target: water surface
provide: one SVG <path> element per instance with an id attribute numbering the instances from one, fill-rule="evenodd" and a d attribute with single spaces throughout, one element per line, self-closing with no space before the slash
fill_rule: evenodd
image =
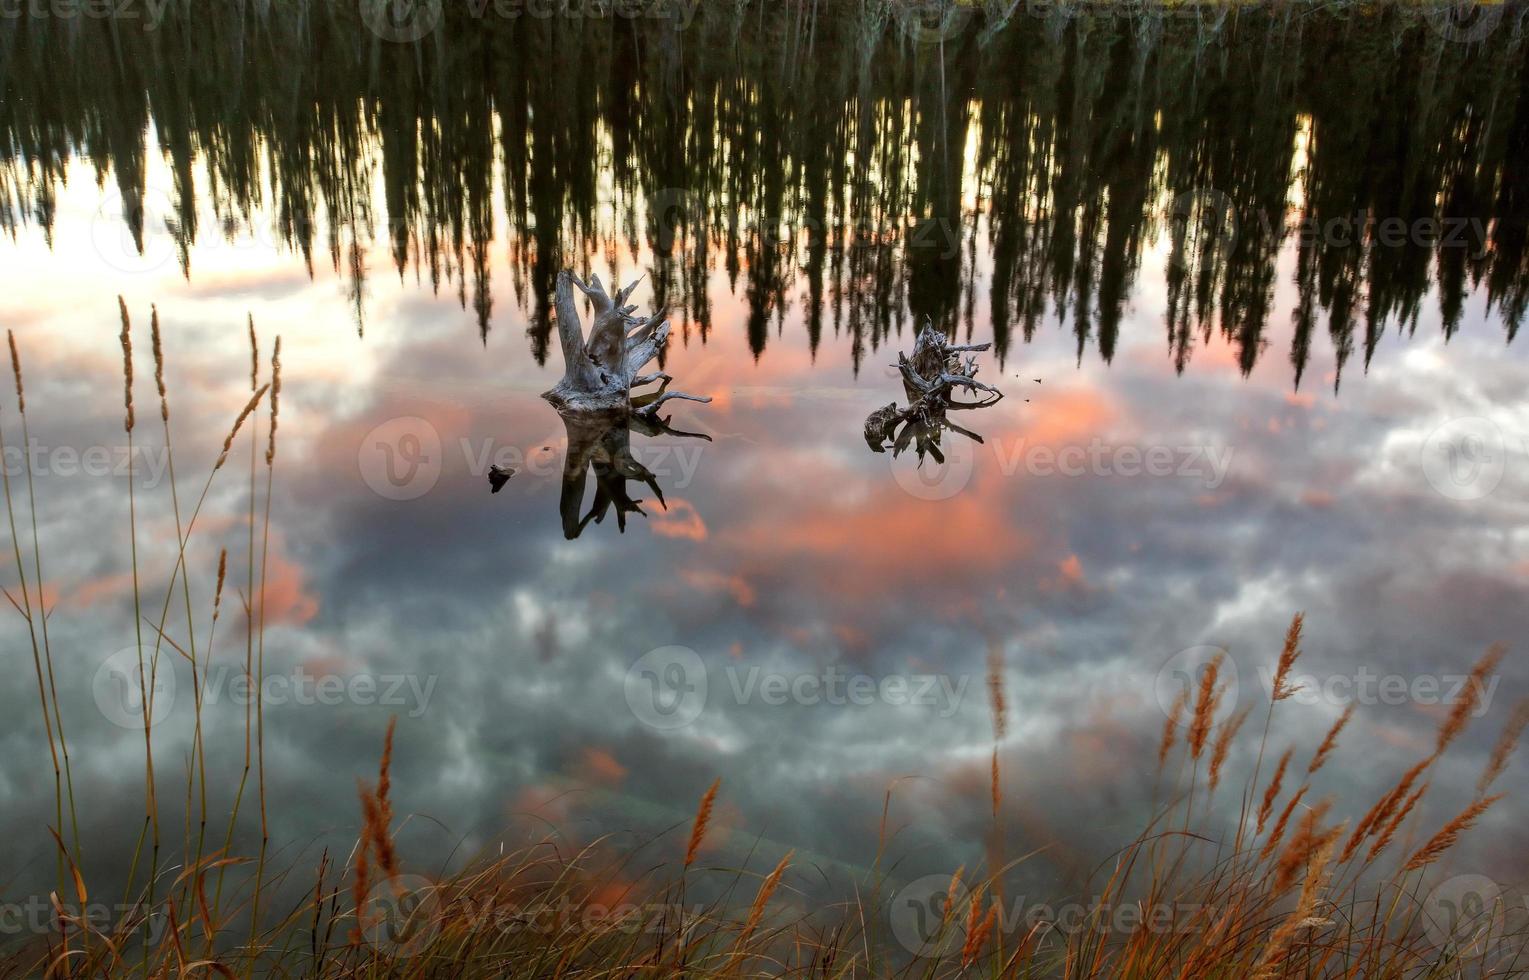
<path id="1" fill-rule="evenodd" d="M 180 506 L 188 507 L 251 385 L 247 311 L 258 333 L 261 382 L 280 334 L 283 389 L 268 541 L 249 533 L 266 508 L 263 413 L 215 481 L 187 556 L 198 610 L 210 607 L 219 549 L 229 551 L 228 592 L 212 656 L 207 733 L 217 809 L 225 813 L 244 764 L 245 597 L 264 579 L 265 763 L 272 848 L 289 864 L 354 839 L 356 778 L 372 774 L 388 716 L 400 717 L 395 776 L 404 857 L 419 872 L 555 828 L 571 842 L 642 840 L 686 819 L 711 779 L 724 776 L 716 860 L 769 866 L 788 847 L 823 870 L 803 891 L 840 894 L 873 862 L 886 790 L 904 876 L 980 862 L 990 832 L 991 662 L 1008 692 L 1002 823 L 1012 854 L 1051 845 L 1015 875 L 1038 888 L 1073 887 L 1135 832 L 1173 778 L 1155 772 L 1165 704 L 1214 648 L 1236 663 L 1235 706 L 1263 714 L 1269 674 L 1291 614 L 1306 612 L 1305 694 L 1276 714 L 1269 743 L 1306 755 L 1351 701 L 1359 710 L 1313 790 L 1360 809 L 1429 749 L 1457 680 L 1490 642 L 1524 637 L 1529 569 L 1522 318 L 1529 299 L 1529 76 L 1515 7 L 1466 21 L 1389 8 L 1186 10 L 1120 14 L 1052 7 L 927 25 L 873 4 L 703 5 L 690 18 L 476 17 L 453 6 L 418 44 L 383 40 L 347 8 L 178 10 L 155 28 L 29 18 L 0 23 L 1 316 L 23 354 L 50 627 L 89 867 L 121 874 L 142 820 L 142 721 L 115 678 L 134 634 L 116 295 L 132 310 L 137 347 L 136 548 L 151 620 L 175 558 L 175 525 L 146 348 L 150 303 L 163 322 Z M 633 301 L 669 311 L 674 335 L 661 367 L 711 404 L 669 403 L 675 433 L 630 437 L 658 488 L 628 484 L 644 511 L 584 523 L 596 490 L 570 505 L 564 482 L 569 432 L 539 395 L 561 377 L 551 294 L 560 268 L 639 285 Z M 944 434 L 944 463 L 869 451 L 864 418 L 904 394 L 894 364 L 926 317 L 960 343 L 991 343 L 978 373 L 1007 397 L 958 421 L 985 441 Z M 0 776 L 7 880 L 45 895 L 55 808 L 23 622 L 11 621 Z M 1529 678 L 1511 655 L 1419 826 L 1430 829 L 1470 798 L 1487 752 Z M 1459 870 L 1524 882 L 1522 801 L 1506 800 L 1456 854 Z M 172 656 L 175 684 L 154 730 L 163 793 L 177 799 L 192 731 L 189 667 Z M 1255 731 L 1228 763 L 1243 778 L 1254 766 Z M 236 846 L 258 847 L 258 820 L 248 809 Z M 494 463 L 518 470 L 498 495 L 486 479 Z M 166 630 L 184 642 L 180 600 Z M 7 397 L 7 445 L 21 443 Z"/>

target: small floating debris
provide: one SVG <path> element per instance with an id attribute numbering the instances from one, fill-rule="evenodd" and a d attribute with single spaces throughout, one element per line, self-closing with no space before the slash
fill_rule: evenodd
<path id="1" fill-rule="evenodd" d="M 504 467 L 497 465 L 491 465 L 488 476 L 492 488 L 492 492 L 496 494 L 501 490 L 516 471 L 512 468 Z"/>

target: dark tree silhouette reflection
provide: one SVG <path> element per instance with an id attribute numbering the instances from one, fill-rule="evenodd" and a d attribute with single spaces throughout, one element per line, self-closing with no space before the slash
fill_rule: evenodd
<path id="1" fill-rule="evenodd" d="M 1113 14 L 981 4 L 940 45 L 913 41 L 891 3 L 701 3 L 694 20 L 584 16 L 497 18 L 493 5 L 445 4 L 441 26 L 416 44 L 382 42 L 361 23 L 356 3 L 315 4 L 176 4 L 157 30 L 86 18 L 68 26 L 33 17 L 0 20 L 0 225 L 53 227 L 65 164 L 82 157 L 122 196 L 121 220 L 131 242 L 168 228 L 189 277 L 192 244 L 271 212 L 277 240 L 311 264 L 322 254 L 347 279 L 360 321 L 370 275 L 363 247 L 382 237 L 395 268 L 455 297 L 485 338 L 497 323 L 523 325 L 538 363 L 549 355 L 556 272 L 644 261 L 660 306 L 674 310 L 681 340 L 706 342 L 721 281 L 745 304 L 742 327 L 757 359 L 795 311 L 815 352 L 829 335 L 852 350 L 855 364 L 922 315 L 970 332 L 985 313 L 1000 362 L 1051 319 L 1075 335 L 1078 356 L 1114 357 L 1144 262 L 1165 262 L 1166 293 L 1158 310 L 1172 362 L 1182 370 L 1198 347 L 1220 335 L 1249 372 L 1269 347 L 1270 320 L 1288 314 L 1294 327 L 1287 357 L 1300 384 L 1318 331 L 1328 331 L 1340 376 L 1356 350 L 1367 364 L 1388 328 L 1412 332 L 1430 307 L 1450 337 L 1462 326 L 1466 296 L 1480 290 L 1511 341 L 1529 305 L 1529 62 L 1520 31 L 1526 7 L 1510 6 L 1486 36 L 1464 44 L 1406 5 L 1360 8 L 1144 6 Z M 1165 257 L 1149 250 L 1166 221 L 1213 198 L 1233 220 L 1234 235 L 1171 234 Z M 1280 255 L 1294 255 L 1289 311 L 1274 308 Z M 507 275 L 519 314 L 494 310 L 493 275 Z M 165 158 L 166 186 L 149 186 L 154 152 Z"/>

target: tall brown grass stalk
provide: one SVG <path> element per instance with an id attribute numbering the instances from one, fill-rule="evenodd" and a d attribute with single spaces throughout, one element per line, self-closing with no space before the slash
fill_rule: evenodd
<path id="1" fill-rule="evenodd" d="M 1435 751 L 1435 755 L 1442 754 L 1464 729 L 1483 696 L 1487 678 L 1495 672 L 1506 651 L 1506 647 L 1500 644 L 1493 644 L 1473 667 L 1464 686 L 1462 695 L 1453 706 L 1451 712 L 1439 729 Z"/>
<path id="2" fill-rule="evenodd" d="M 47 623 L 47 616 L 36 515 L 36 506 L 29 452 L 30 437 L 25 408 L 23 373 L 14 332 L 8 330 L 8 341 L 19 413 L 22 427 L 22 456 L 26 470 L 37 599 L 37 614 L 35 619 L 26 566 L 21 549 L 21 537 L 17 529 L 8 467 L 0 466 L 0 477 L 3 481 L 7 515 L 22 598 L 20 605 L 7 592 L 7 597 L 23 616 L 27 625 L 39 698 L 53 771 L 55 792 L 55 823 L 62 829 L 65 789 L 67 784 L 72 840 L 76 856 L 81 856 L 67 739 L 63 721 L 58 705 Z M 4 432 L 0 427 L 0 459 L 5 453 Z M 57 857 L 59 878 L 63 875 L 64 855 Z M 39 645 L 38 619 L 41 625 L 41 641 Z"/>
<path id="3" fill-rule="evenodd" d="M 1212 748 L 1209 770 L 1209 790 L 1213 795 L 1218 786 L 1223 766 L 1226 760 L 1233 742 L 1246 720 L 1252 708 L 1243 708 L 1221 725 Z"/>
<path id="4" fill-rule="evenodd" d="M 1157 756 L 1159 773 L 1160 773 L 1176 741 L 1177 732 L 1182 723 L 1183 714 L 1188 704 L 1189 690 L 1187 686 L 1180 688 L 1168 712 L 1161 734 Z"/>
<path id="5" fill-rule="evenodd" d="M 258 594 L 258 622 L 253 614 L 246 619 L 247 659 L 253 654 L 257 691 L 264 689 L 264 640 L 266 609 L 266 584 L 271 502 L 274 470 L 275 444 L 274 420 L 280 383 L 280 336 L 273 346 L 271 382 L 265 387 L 272 392 L 271 408 L 273 423 L 266 454 L 266 485 L 264 525 L 261 536 L 260 571 Z M 252 944 L 258 930 L 269 830 L 264 760 L 264 697 L 258 696 L 255 703 L 255 732 L 257 795 L 259 806 L 261 845 L 250 915 Z M 252 422 L 249 486 L 249 561 L 248 572 L 251 594 L 255 596 L 254 557 L 258 424 Z M 259 380 L 259 346 L 252 313 L 248 318 L 251 347 L 251 389 L 256 390 Z M 391 744 L 391 725 L 388 738 Z"/>
<path id="6" fill-rule="evenodd" d="M 203 735 L 203 695 L 189 574 L 185 574 L 185 554 L 188 544 L 188 531 L 183 522 L 179 500 L 165 371 L 165 356 L 160 320 L 156 305 L 151 305 L 151 347 L 154 363 L 154 379 L 159 401 L 166 456 L 168 479 L 177 539 L 177 559 L 172 569 L 156 632 L 151 677 L 156 676 L 159 656 L 168 618 L 170 604 L 179 577 L 186 621 L 187 641 L 185 653 L 191 664 L 195 720 L 191 763 L 198 773 L 200 807 L 195 861 L 199 863 L 204 852 L 207 821 L 207 784 Z M 186 818 L 189 827 L 190 813 Z"/>
<path id="7" fill-rule="evenodd" d="M 730 973 L 745 953 L 749 942 L 762 920 L 768 904 L 779 885 L 785 871 L 789 866 L 795 851 L 787 851 L 775 867 L 763 881 L 751 905 L 744 925 L 734 946 L 726 973 Z"/>
<path id="8" fill-rule="evenodd" d="M 145 748 L 145 822 L 128 876 L 128 888 L 132 889 L 145 832 L 149 835 L 150 860 L 146 902 L 152 908 L 158 875 L 159 850 L 161 845 L 152 741 L 153 693 L 155 663 L 145 664 L 142 634 L 142 601 L 137 546 L 133 431 L 135 427 L 131 322 L 125 299 L 118 295 L 121 324 L 120 342 L 123 357 L 124 397 L 124 429 L 127 439 L 128 460 L 127 473 L 129 496 L 129 532 L 132 576 L 135 641 L 137 651 Z M 149 955 L 145 938 L 144 955 Z"/>
<path id="9" fill-rule="evenodd" d="M 1402 869 L 1406 871 L 1416 870 L 1434 862 L 1445 852 L 1452 848 L 1464 832 L 1470 828 L 1485 811 L 1502 798 L 1500 794 L 1475 801 L 1446 825 L 1408 860 Z"/>
<path id="10" fill-rule="evenodd" d="M 1304 612 L 1297 612 L 1293 616 L 1285 634 L 1281 651 L 1277 661 L 1269 702 L 1266 708 L 1266 717 L 1253 772 L 1247 785 L 1234 842 L 1234 851 L 1242 848 L 1248 810 L 1262 774 L 1262 767 L 1275 705 L 1294 696 L 1298 689 L 1291 685 L 1289 678 L 1301 652 L 1300 644 L 1304 625 Z M 1261 833 L 1267 813 L 1268 802 L 1267 797 L 1258 822 L 1258 828 Z"/>
<path id="11" fill-rule="evenodd" d="M 1513 754 L 1524 731 L 1529 725 L 1529 699 L 1517 703 L 1512 714 L 1492 752 L 1487 765 L 1478 783 L 1477 790 L 1478 794 L 1485 794 L 1487 790 L 1505 770 L 1510 759 Z"/>
<path id="12" fill-rule="evenodd" d="M 1323 767 L 1336 747 L 1338 738 L 1353 716 L 1356 706 L 1351 702 L 1330 728 L 1314 755 L 1308 766 L 1307 775 L 1313 775 Z"/>
<path id="13" fill-rule="evenodd" d="M 1256 833 L 1262 835 L 1275 801 L 1281 792 L 1284 776 L 1293 754 L 1293 748 L 1288 748 L 1281 757 L 1278 763 L 1264 794 L 1257 813 L 1256 824 Z"/>
<path id="14" fill-rule="evenodd" d="M 720 777 L 713 782 L 700 799 L 685 852 L 683 866 L 687 868 L 693 864 L 698 855 L 706 834 L 721 781 Z"/>

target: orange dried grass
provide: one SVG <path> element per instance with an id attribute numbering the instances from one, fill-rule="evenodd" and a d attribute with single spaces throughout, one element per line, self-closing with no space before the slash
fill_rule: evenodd
<path id="1" fill-rule="evenodd" d="M 699 803 L 685 855 L 684 866 L 688 867 L 695 861 L 705 836 L 721 781 L 719 776 L 703 795 Z"/>

